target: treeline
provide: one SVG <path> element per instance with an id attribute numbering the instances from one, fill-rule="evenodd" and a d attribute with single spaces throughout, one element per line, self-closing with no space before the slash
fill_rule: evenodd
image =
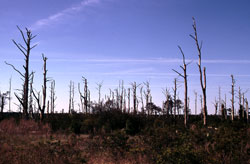
<path id="1" fill-rule="evenodd" d="M 93 114 L 106 112 L 115 109 L 125 114 L 143 115 L 144 116 L 161 115 L 165 117 L 170 117 L 176 119 L 182 117 L 185 127 L 188 123 L 190 118 L 190 109 L 189 104 L 190 100 L 188 96 L 188 77 L 187 70 L 190 63 L 186 63 L 184 51 L 182 50 L 181 46 L 178 46 L 183 60 L 183 65 L 180 66 L 183 72 L 179 72 L 176 70 L 172 70 L 184 79 L 184 102 L 177 97 L 177 80 L 174 79 L 173 95 L 170 94 L 170 90 L 167 88 L 162 91 L 165 96 L 165 99 L 162 104 L 162 107 L 159 107 L 153 103 L 149 81 L 139 84 L 135 82 L 130 83 L 131 87 L 125 89 L 123 81 L 120 82 L 118 88 L 110 91 L 109 95 L 105 95 L 105 99 L 102 99 L 101 91 L 103 83 L 97 83 L 98 97 L 98 101 L 96 102 L 92 101 L 90 97 L 91 91 L 89 90 L 87 78 L 82 77 L 83 83 L 83 91 L 81 88 L 81 84 L 79 82 L 77 87 L 80 97 L 80 102 L 78 105 L 78 112 L 88 114 Z M 39 113 L 40 120 L 44 120 L 45 113 L 50 114 L 55 113 L 55 102 L 57 98 L 55 90 L 56 85 L 55 80 L 49 79 L 47 76 L 47 62 L 48 58 L 42 54 L 43 66 L 43 77 L 42 92 L 37 92 L 33 87 L 33 80 L 35 76 L 35 72 L 30 70 L 30 60 L 31 50 L 35 48 L 38 45 L 32 45 L 32 41 L 36 37 L 27 27 L 24 31 L 17 27 L 21 35 L 24 44 L 18 43 L 14 40 L 13 41 L 14 45 L 16 46 L 24 57 L 25 62 L 23 66 L 24 71 L 19 70 L 12 64 L 5 62 L 8 65 L 19 74 L 23 81 L 22 87 L 19 94 L 18 93 L 14 93 L 19 103 L 17 104 L 25 119 L 34 118 L 36 113 Z M 202 67 L 202 42 L 199 41 L 196 23 L 195 19 L 193 17 L 193 35 L 189 35 L 194 41 L 197 48 L 198 58 L 198 68 L 200 75 L 200 81 L 202 93 L 201 100 L 202 107 L 201 114 L 203 122 L 203 125 L 207 125 L 207 99 L 206 90 L 207 86 L 206 81 L 206 67 Z M 219 107 L 221 118 L 226 119 L 230 116 L 232 121 L 236 118 L 235 107 L 235 80 L 232 74 L 231 108 L 226 109 L 226 101 L 222 103 L 220 99 L 214 102 L 216 116 Z M 249 113 L 248 102 L 244 95 L 244 92 L 239 87 L 239 102 L 238 119 L 244 118 L 248 121 Z M 67 113 L 72 114 L 76 112 L 75 97 L 76 88 L 75 84 L 71 80 L 69 87 L 69 104 L 68 111 L 61 111 L 61 113 Z M 10 90 L 4 93 L 0 94 L 1 100 L 1 113 L 2 113 L 7 100 L 11 101 L 11 80 L 10 82 Z M 195 91 L 195 111 L 195 115 L 197 111 L 197 94 Z"/>

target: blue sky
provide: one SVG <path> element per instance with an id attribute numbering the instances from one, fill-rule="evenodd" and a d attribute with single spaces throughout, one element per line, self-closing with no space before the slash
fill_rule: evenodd
<path id="1" fill-rule="evenodd" d="M 163 87 L 173 88 L 173 78 L 178 77 L 171 69 L 180 70 L 181 58 L 177 45 L 181 46 L 188 60 L 193 60 L 192 64 L 188 66 L 190 107 L 194 106 L 194 90 L 201 94 L 198 69 L 196 63 L 198 57 L 194 41 L 188 35 L 193 33 L 192 24 L 192 16 L 196 17 L 199 38 L 203 43 L 202 55 L 203 65 L 207 67 L 207 85 L 208 107 L 209 113 L 213 113 L 214 109 L 212 103 L 218 95 L 218 87 L 221 86 L 222 97 L 227 93 L 227 104 L 229 104 L 231 81 L 230 75 L 234 73 L 237 89 L 240 85 L 244 92 L 249 88 L 250 76 L 248 68 L 250 64 L 250 27 L 250 9 L 250 2 L 246 0 L 237 1 L 233 0 L 128 0 L 43 0 L 38 1 L 30 0 L 0 0 L 0 18 L 1 22 L 0 31 L 0 66 L 1 74 L 0 91 L 6 91 L 8 87 L 8 80 L 12 76 L 14 89 L 21 88 L 21 80 L 17 73 L 3 63 L 7 61 L 22 69 L 23 57 L 14 45 L 11 40 L 22 41 L 16 26 L 32 28 L 33 33 L 38 35 L 33 42 L 39 44 L 31 53 L 31 70 L 36 71 L 34 84 L 37 90 L 41 90 L 42 78 L 42 52 L 48 57 L 48 75 L 56 80 L 57 110 L 68 109 L 68 86 L 71 79 L 76 83 L 81 82 L 81 76 L 88 78 L 92 94 L 92 99 L 97 100 L 96 83 L 103 81 L 102 95 L 108 92 L 108 88 L 116 88 L 120 80 L 124 80 L 126 87 L 130 87 L 129 83 L 135 81 L 139 84 L 149 79 L 152 89 L 153 100 L 159 107 L 164 99 L 162 92 Z M 179 77 L 179 97 L 183 99 L 183 88 L 182 79 Z M 76 106 L 79 101 L 79 96 L 75 96 Z M 250 92 L 245 95 L 250 96 Z"/>

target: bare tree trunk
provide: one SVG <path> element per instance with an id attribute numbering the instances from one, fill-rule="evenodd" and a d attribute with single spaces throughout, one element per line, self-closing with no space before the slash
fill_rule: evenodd
<path id="1" fill-rule="evenodd" d="M 68 113 L 70 114 L 72 109 L 72 105 L 71 107 L 72 103 L 71 101 L 72 99 L 72 81 L 70 81 L 69 90 L 70 88 L 69 93 L 69 108 Z"/>
<path id="2" fill-rule="evenodd" d="M 232 81 L 232 88 L 231 92 L 232 96 L 231 103 L 232 103 L 231 107 L 231 111 L 232 121 L 234 120 L 234 89 L 235 81 L 233 75 L 231 75 Z"/>
<path id="3" fill-rule="evenodd" d="M 103 83 L 103 82 L 99 83 L 95 83 L 97 84 L 97 88 L 96 88 L 98 91 L 98 102 L 99 106 L 102 106 L 101 101 L 101 90 Z"/>
<path id="4" fill-rule="evenodd" d="M 49 99 L 47 102 L 47 114 L 51 113 L 49 111 Z"/>
<path id="5" fill-rule="evenodd" d="M 43 120 L 44 118 L 44 114 L 46 106 L 46 99 L 47 83 L 48 82 L 47 75 L 47 71 L 48 71 L 46 67 L 46 63 L 48 58 L 46 57 L 44 57 L 43 53 L 42 55 L 44 63 L 43 69 L 44 67 L 43 78 L 43 83 L 42 90 L 43 98 L 42 105 L 41 107 L 40 100 L 40 94 L 39 92 L 37 97 L 34 92 L 35 91 L 32 91 L 35 98 L 37 100 L 38 108 L 40 112 L 40 120 Z"/>
<path id="6" fill-rule="evenodd" d="M 244 112 L 245 114 L 245 108 L 244 110 L 245 106 L 245 98 L 244 93 L 242 95 L 243 99 L 243 103 L 242 107 L 243 105 L 242 112 L 242 117 L 244 120 L 244 114 L 245 116 Z"/>
<path id="7" fill-rule="evenodd" d="M 91 107 L 90 94 L 90 90 L 87 91 L 87 97 L 88 95 L 86 102 L 87 100 L 87 106 L 90 114 Z"/>
<path id="8" fill-rule="evenodd" d="M 247 117 L 246 115 L 247 119 L 247 123 L 248 123 L 249 113 L 248 100 L 246 100 L 246 111 Z"/>
<path id="9" fill-rule="evenodd" d="M 140 93 L 141 97 L 140 96 L 141 99 L 142 108 L 141 106 L 142 111 L 142 114 L 144 114 L 144 108 L 143 95 L 143 85 L 140 89 Z"/>
<path id="10" fill-rule="evenodd" d="M 200 101 L 201 107 L 201 111 L 200 111 L 203 116 L 203 98 L 201 94 L 200 96 Z"/>
<path id="11" fill-rule="evenodd" d="M 146 87 L 146 91 L 144 91 L 144 95 L 146 100 L 146 110 L 148 115 L 149 115 L 149 111 L 148 107 L 150 92 L 150 85 L 149 81 L 145 81 L 147 82 L 144 82 L 144 84 Z"/>
<path id="12" fill-rule="evenodd" d="M 174 82 L 174 90 L 173 88 L 174 94 L 174 119 L 176 116 L 177 102 L 176 98 L 177 100 L 177 80 L 175 77 Z"/>
<path id="13" fill-rule="evenodd" d="M 227 110 L 227 95 L 225 93 L 225 100 L 224 101 L 225 107 Z"/>
<path id="14" fill-rule="evenodd" d="M 202 90 L 203 96 L 203 124 L 205 125 L 207 124 L 206 122 L 207 112 L 206 95 L 206 68 L 204 67 L 202 72 L 201 59 L 201 52 L 202 44 L 203 43 L 199 44 L 197 33 L 196 23 L 194 17 L 193 18 L 193 27 L 195 36 L 191 35 L 190 35 L 195 41 L 198 52 L 199 62 L 198 61 L 198 66 L 200 74 L 200 82 Z"/>
<path id="15" fill-rule="evenodd" d="M 133 93 L 133 100 L 134 114 L 138 113 L 137 112 L 137 97 L 136 92 L 137 88 L 142 84 L 138 84 L 137 86 L 136 82 L 132 83 L 131 82 Z"/>
<path id="16" fill-rule="evenodd" d="M 87 115 L 88 112 L 88 95 L 89 97 L 88 92 L 88 88 L 87 79 L 84 77 L 82 77 L 82 78 L 84 82 L 84 94 L 83 98 L 84 102 L 84 108 Z"/>
<path id="17" fill-rule="evenodd" d="M 239 100 L 239 111 L 238 109 L 239 116 L 238 114 L 239 120 L 241 116 L 240 115 L 240 111 L 242 107 L 241 101 L 242 99 L 241 88 L 239 87 L 238 95 L 239 94 L 238 96 Z"/>
<path id="18" fill-rule="evenodd" d="M 184 124 L 186 127 L 187 123 L 188 107 L 187 109 L 188 105 L 187 107 L 188 103 L 188 93 L 187 78 L 187 72 L 186 74 L 187 69 L 187 65 L 185 60 L 185 56 L 180 46 L 178 46 L 179 49 L 182 55 L 183 59 L 183 66 L 179 66 L 181 67 L 183 71 L 183 75 L 177 71 L 175 69 L 174 71 L 180 76 L 184 79 L 184 96 L 185 94 L 184 101 Z M 176 87 L 177 89 L 176 84 L 176 78 L 175 81 L 175 93 L 176 91 Z"/>
<path id="19" fill-rule="evenodd" d="M 217 115 L 218 107 L 218 102 L 215 97 L 215 100 L 213 104 L 214 104 L 215 110 L 215 115 Z"/>
<path id="20" fill-rule="evenodd" d="M 11 112 L 11 97 L 12 83 L 12 78 L 10 78 L 9 81 L 9 112 Z"/>
<path id="21" fill-rule="evenodd" d="M 219 107 L 219 110 L 221 114 L 222 115 L 223 115 L 221 107 L 221 87 L 219 85 L 219 92 L 218 90 L 219 98 L 219 103 L 218 101 L 219 105 L 218 103 Z"/>
<path id="22" fill-rule="evenodd" d="M 10 66 L 17 72 L 20 74 L 24 82 L 23 84 L 22 97 L 18 96 L 15 92 L 16 99 L 17 98 L 21 105 L 23 109 L 23 114 L 26 119 L 28 119 L 28 109 L 29 103 L 28 105 L 29 93 L 29 83 L 30 79 L 29 68 L 29 62 L 30 52 L 33 48 L 37 46 L 38 45 L 31 46 L 31 41 L 37 36 L 33 36 L 31 32 L 31 31 L 26 28 L 26 39 L 22 30 L 17 26 L 17 27 L 20 32 L 22 36 L 22 38 L 25 44 L 25 48 L 24 46 L 20 44 L 15 42 L 15 40 L 12 40 L 13 42 L 16 46 L 22 53 L 25 57 L 25 65 L 23 65 L 24 71 L 24 73 L 22 73 L 18 70 L 15 67 L 15 66 L 6 62 L 5 63 Z"/>
<path id="23" fill-rule="evenodd" d="M 124 86 L 124 81 L 122 81 L 121 86 L 120 100 L 120 109 L 122 112 L 123 106 L 123 100 Z"/>
<path id="24" fill-rule="evenodd" d="M 57 98 L 56 99 L 55 92 L 55 80 L 52 80 L 51 85 L 51 89 L 50 87 L 51 91 L 51 97 L 50 95 L 51 101 L 51 113 L 54 113 L 55 107 L 55 102 Z"/>
<path id="25" fill-rule="evenodd" d="M 33 91 L 33 86 L 34 72 L 32 72 L 30 82 L 30 91 L 29 95 L 30 93 L 29 98 L 29 112 L 32 116 L 33 114 L 33 93 L 32 95 Z"/>
<path id="26" fill-rule="evenodd" d="M 123 112 L 126 113 L 126 89 L 124 89 L 123 103 Z"/>
<path id="27" fill-rule="evenodd" d="M 128 88 L 128 113 L 130 113 L 130 88 Z"/>
<path id="28" fill-rule="evenodd" d="M 195 115 L 197 115 L 197 92 L 194 91 L 195 97 Z"/>
<path id="29" fill-rule="evenodd" d="M 72 111 L 75 111 L 74 104 L 74 99 L 75 89 L 74 82 L 72 82 L 72 98 L 71 96 L 72 100 L 71 99 L 72 106 L 71 104 Z"/>
<path id="30" fill-rule="evenodd" d="M 47 84 L 48 79 L 47 78 L 47 72 L 48 70 L 46 68 L 47 64 L 47 60 L 48 58 L 43 55 L 44 67 L 44 71 L 43 76 L 44 74 L 43 85 L 43 103 L 42 110 L 39 112 L 41 112 L 40 119 L 43 120 L 44 116 L 44 114 L 46 106 L 46 98 Z"/>

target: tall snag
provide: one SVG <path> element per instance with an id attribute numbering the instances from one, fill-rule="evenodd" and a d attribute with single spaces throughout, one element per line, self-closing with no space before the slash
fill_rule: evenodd
<path id="1" fill-rule="evenodd" d="M 188 99 L 187 95 L 188 95 L 187 77 L 187 65 L 190 63 L 186 64 L 185 57 L 185 56 L 180 46 L 178 46 L 179 49 L 182 55 L 183 59 L 183 66 L 180 66 L 183 71 L 183 75 L 177 71 L 173 69 L 174 73 L 175 72 L 184 79 L 184 89 L 185 87 L 184 92 L 185 97 L 184 100 L 184 123 L 186 127 L 187 124 L 187 118 L 188 110 L 187 106 L 188 100 L 186 99 Z"/>
<path id="2" fill-rule="evenodd" d="M 25 59 L 25 65 L 23 65 L 24 71 L 24 73 L 22 73 L 13 65 L 6 62 L 5 63 L 13 68 L 16 72 L 20 74 L 23 81 L 24 81 L 22 90 L 21 97 L 16 93 L 14 93 L 16 97 L 20 103 L 23 109 L 23 114 L 26 119 L 28 119 L 28 109 L 29 87 L 29 83 L 31 75 L 30 73 L 29 75 L 29 62 L 30 54 L 31 50 L 37 46 L 37 44 L 36 44 L 32 46 L 31 43 L 31 42 L 36 36 L 37 35 L 33 36 L 32 32 L 26 28 L 25 27 L 26 32 L 24 35 L 24 33 L 17 25 L 17 27 L 21 34 L 23 40 L 25 44 L 25 46 L 21 45 L 23 44 L 18 43 L 14 40 L 12 40 L 13 42 L 16 46 L 21 52 L 24 55 Z"/>
<path id="3" fill-rule="evenodd" d="M 44 63 L 44 67 L 43 65 L 44 70 L 43 75 L 43 79 L 42 94 L 43 94 L 42 105 L 40 103 L 40 95 L 38 92 L 38 96 L 33 92 L 35 91 L 32 91 L 35 98 L 37 100 L 38 108 L 40 112 L 40 120 L 43 120 L 44 118 L 44 114 L 46 106 L 46 98 L 47 86 L 47 82 L 49 81 L 47 77 L 47 60 L 48 58 L 43 56 L 45 55 L 43 53 L 42 55 Z"/>
<path id="4" fill-rule="evenodd" d="M 199 43 L 197 33 L 196 22 L 193 16 L 193 26 L 192 24 L 194 31 L 194 36 L 192 35 L 189 36 L 192 38 L 193 38 L 196 44 L 196 46 L 198 51 L 198 55 L 199 59 L 198 66 L 200 74 L 200 82 L 202 90 L 203 96 L 203 124 L 206 125 L 207 110 L 206 95 L 206 67 L 203 67 L 203 71 L 202 72 L 201 59 L 201 55 L 202 43 L 203 42 Z"/>
<path id="5" fill-rule="evenodd" d="M 232 95 L 231 102 L 232 103 L 231 108 L 231 117 L 233 118 L 231 118 L 233 122 L 234 118 L 234 92 L 235 80 L 232 74 L 231 76 L 232 80 L 232 84 L 231 95 Z"/>
<path id="6" fill-rule="evenodd" d="M 136 84 L 136 82 L 132 82 L 134 83 L 131 83 L 133 95 L 133 100 L 134 114 L 138 113 L 137 112 L 137 96 L 136 92 L 137 88 L 142 84 Z"/>
<path id="7" fill-rule="evenodd" d="M 51 93 L 50 97 L 51 101 L 50 107 L 51 105 L 51 113 L 54 113 L 55 107 L 55 102 L 57 98 L 55 94 L 55 80 L 52 80 L 50 90 L 50 95 Z"/>
<path id="8" fill-rule="evenodd" d="M 144 91 L 145 100 L 146 102 L 145 107 L 146 105 L 146 111 L 149 116 L 149 112 L 150 112 L 148 108 L 149 101 L 150 97 L 150 91 L 151 93 L 150 87 L 150 83 L 151 82 L 147 81 L 143 83 L 145 85 L 146 91 Z"/>
<path id="9" fill-rule="evenodd" d="M 195 115 L 197 115 L 197 93 L 198 92 L 194 91 L 195 97 Z"/>

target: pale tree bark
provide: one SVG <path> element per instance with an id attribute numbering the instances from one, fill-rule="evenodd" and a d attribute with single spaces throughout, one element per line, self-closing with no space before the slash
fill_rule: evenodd
<path id="1" fill-rule="evenodd" d="M 29 98 L 29 112 L 31 115 L 32 117 L 33 115 L 33 108 L 34 110 L 33 105 L 33 84 L 34 76 L 34 72 L 31 73 L 30 86 L 30 91 L 29 95 L 30 93 Z"/>
<path id="2" fill-rule="evenodd" d="M 231 96 L 232 94 L 231 103 L 232 103 L 231 106 L 231 118 L 233 122 L 234 119 L 234 92 L 235 80 L 233 76 L 234 75 L 231 75 L 232 81 Z"/>
<path id="3" fill-rule="evenodd" d="M 198 92 L 194 91 L 195 97 L 195 115 L 197 115 L 197 93 Z"/>
<path id="4" fill-rule="evenodd" d="M 150 85 L 149 81 L 147 81 L 143 83 L 145 85 L 146 89 L 146 91 L 144 91 L 145 101 L 146 99 L 146 105 L 145 103 L 146 107 L 146 110 L 148 115 L 149 115 L 149 111 L 148 106 L 150 95 L 151 90 L 150 89 Z"/>
<path id="5" fill-rule="evenodd" d="M 142 112 L 143 115 L 144 113 L 144 106 L 143 93 L 143 86 L 141 86 L 140 91 L 140 96 L 142 107 L 141 106 Z"/>
<path id="6" fill-rule="evenodd" d="M 247 119 L 247 123 L 248 123 L 249 113 L 248 100 L 246 98 L 246 111 L 247 117 L 246 115 Z"/>
<path id="7" fill-rule="evenodd" d="M 200 74 L 200 82 L 202 90 L 203 96 L 203 124 L 206 125 L 207 123 L 206 119 L 207 117 L 207 110 L 206 93 L 206 67 L 203 67 L 203 71 L 202 72 L 201 57 L 202 42 L 200 43 L 199 44 L 197 32 L 196 22 L 193 16 L 193 22 L 194 36 L 192 35 L 190 35 L 194 40 L 195 41 L 198 52 L 198 55 L 199 59 L 198 66 Z"/>
<path id="8" fill-rule="evenodd" d="M 75 87 L 74 86 L 74 82 L 70 81 L 69 90 L 69 112 L 71 115 L 72 111 L 74 111 L 74 91 Z"/>
<path id="9" fill-rule="evenodd" d="M 175 72 L 184 79 L 184 124 L 186 127 L 187 123 L 188 107 L 187 104 L 188 106 L 188 93 L 187 78 L 187 65 L 190 63 L 186 64 L 184 52 L 183 52 L 181 47 L 179 45 L 178 47 L 182 55 L 183 59 L 183 66 L 180 66 L 183 71 L 183 74 L 182 74 L 177 71 L 173 69 L 174 73 Z M 174 82 L 176 83 L 176 81 Z M 176 84 L 175 85 L 176 88 Z"/>
<path id="10" fill-rule="evenodd" d="M 12 78 L 10 78 L 9 81 L 9 112 L 11 112 L 11 102 L 12 96 L 11 98 L 12 85 Z"/>
<path id="11" fill-rule="evenodd" d="M 51 113 L 54 113 L 55 107 L 55 105 L 56 107 L 55 102 L 57 98 L 55 94 L 55 80 L 52 80 L 50 89 L 51 95 L 50 96 L 51 102 L 50 107 L 51 105 Z"/>
<path id="12" fill-rule="evenodd" d="M 141 84 L 136 84 L 136 82 L 132 82 L 134 83 L 131 83 L 133 94 L 133 103 L 134 111 L 133 111 L 135 115 L 137 112 L 137 97 L 136 93 L 137 89 Z"/>
<path id="13" fill-rule="evenodd" d="M 17 27 L 20 32 L 25 45 L 23 46 L 22 44 L 18 43 L 14 40 L 12 40 L 13 42 L 16 46 L 21 52 L 24 55 L 25 59 L 25 65 L 23 65 L 24 71 L 24 73 L 22 73 L 13 65 L 6 62 L 5 63 L 13 68 L 16 72 L 20 74 L 24 82 L 23 85 L 22 93 L 21 94 L 21 98 L 18 94 L 14 93 L 15 95 L 22 107 L 24 117 L 27 119 L 28 119 L 28 109 L 29 103 L 28 105 L 29 93 L 29 83 L 31 74 L 29 74 L 29 62 L 30 54 L 31 50 L 37 46 L 36 44 L 32 46 L 31 43 L 31 42 L 36 36 L 37 35 L 33 36 L 32 32 L 26 28 L 26 32 L 24 35 L 24 33 L 17 25 Z"/>
<path id="14" fill-rule="evenodd" d="M 162 93 L 164 94 L 165 98 L 165 102 L 163 102 L 163 112 L 164 116 L 166 113 L 168 116 L 169 112 L 170 100 L 170 92 L 168 88 L 166 87 L 167 88 L 163 89 Z"/>
<path id="15" fill-rule="evenodd" d="M 45 57 L 43 56 L 45 55 L 42 55 L 44 63 L 43 69 L 44 67 L 43 78 L 42 94 L 43 95 L 42 104 L 41 106 L 40 101 L 40 95 L 39 93 L 37 97 L 35 93 L 33 92 L 35 91 L 32 91 L 35 98 L 37 100 L 38 108 L 40 112 L 40 120 L 43 120 L 44 118 L 44 114 L 46 106 L 46 98 L 47 86 L 47 82 L 49 81 L 47 77 L 47 71 L 48 73 L 47 66 L 47 59 L 49 58 Z"/>
<path id="16" fill-rule="evenodd" d="M 215 97 L 215 100 L 213 104 L 215 108 L 215 115 L 217 115 L 218 108 L 218 104 L 219 104 L 217 99 Z"/>
<path id="17" fill-rule="evenodd" d="M 128 88 L 128 113 L 130 113 L 130 88 Z"/>
<path id="18" fill-rule="evenodd" d="M 174 82 L 174 86 L 173 90 L 174 94 L 174 119 L 176 116 L 177 102 L 177 80 L 175 77 Z M 172 116 L 172 112 L 171 110 L 171 114 Z"/>
<path id="19" fill-rule="evenodd" d="M 96 83 L 97 87 L 96 90 L 97 88 L 98 94 L 98 105 L 101 106 L 102 106 L 101 99 L 101 90 L 103 83 L 103 81 L 99 83 Z"/>

